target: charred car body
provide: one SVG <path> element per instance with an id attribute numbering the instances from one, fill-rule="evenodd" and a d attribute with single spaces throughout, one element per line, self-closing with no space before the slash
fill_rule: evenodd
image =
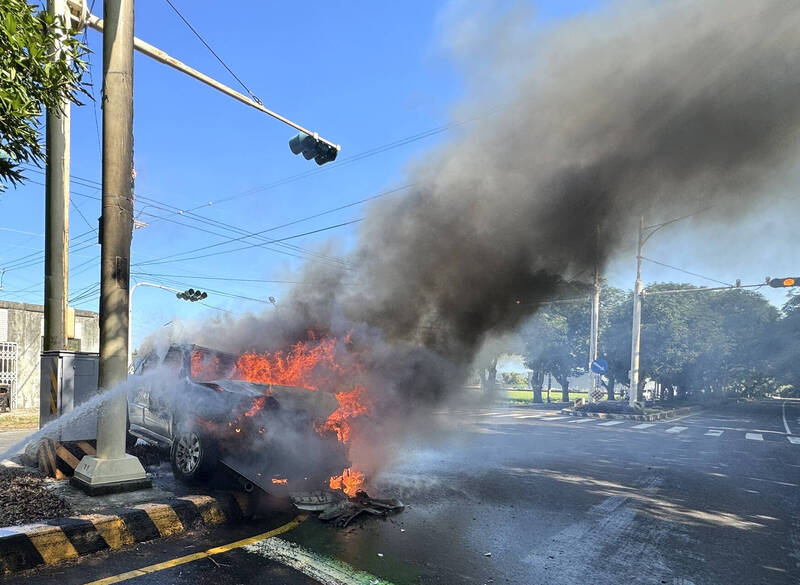
<path id="1" fill-rule="evenodd" d="M 236 378 L 236 357 L 219 351 L 192 345 L 174 345 L 162 357 L 153 351 L 138 362 L 135 373 L 140 375 L 142 384 L 128 399 L 129 441 L 134 442 L 138 439 L 170 448 L 170 459 L 176 477 L 187 483 L 206 481 L 222 464 L 248 481 L 268 491 L 279 491 L 283 485 L 298 489 L 319 487 L 347 466 L 346 454 L 334 431 L 325 430 L 322 424 L 338 407 L 337 399 L 329 393 L 295 387 L 254 383 Z"/>

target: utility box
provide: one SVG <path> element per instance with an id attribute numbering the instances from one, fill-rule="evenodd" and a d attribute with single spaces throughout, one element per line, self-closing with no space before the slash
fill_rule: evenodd
<path id="1" fill-rule="evenodd" d="M 41 352 L 40 402 L 40 429 L 52 421 L 74 411 L 98 394 L 99 353 L 57 350 Z M 79 415 L 49 436 L 55 440 L 62 441 L 95 440 L 97 430 L 97 409 L 95 408 Z"/>

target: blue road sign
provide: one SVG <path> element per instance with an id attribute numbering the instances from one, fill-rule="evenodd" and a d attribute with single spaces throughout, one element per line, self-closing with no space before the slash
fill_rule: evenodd
<path id="1" fill-rule="evenodd" d="M 601 359 L 597 359 L 592 362 L 590 367 L 592 372 L 599 374 L 604 374 L 608 368 L 608 364 L 605 360 Z"/>

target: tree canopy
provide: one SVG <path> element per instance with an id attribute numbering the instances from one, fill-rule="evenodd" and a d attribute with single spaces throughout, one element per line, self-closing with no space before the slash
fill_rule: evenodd
<path id="1" fill-rule="evenodd" d="M 86 52 L 86 46 L 70 35 L 65 36 L 62 52 L 58 53 L 54 49 L 56 40 L 65 32 L 67 26 L 46 12 L 38 12 L 37 8 L 22 0 L 0 0 L 0 191 L 4 190 L 7 183 L 16 184 L 24 179 L 19 165 L 31 162 L 39 164 L 44 157 L 41 141 L 42 116 L 45 108 L 59 108 L 65 99 L 79 104 L 78 97 L 82 92 L 81 81 L 86 65 L 82 58 Z"/>
<path id="2" fill-rule="evenodd" d="M 709 291 L 683 283 L 659 283 L 649 285 L 643 301 L 640 363 L 642 384 L 648 380 L 656 382 L 664 398 L 731 395 L 756 396 L 786 388 L 800 394 L 800 369 L 796 357 L 800 352 L 800 295 L 791 296 L 780 312 L 759 293 L 745 289 Z M 572 285 L 570 291 L 560 293 L 561 297 L 586 295 L 568 302 L 544 303 L 523 329 L 525 364 L 531 369 L 534 400 L 540 401 L 543 378 L 549 373 L 561 384 L 564 401 L 568 400 L 569 379 L 587 371 L 590 318 L 589 288 Z M 614 398 L 617 383 L 628 384 L 631 344 L 632 294 L 605 285 L 602 289 L 599 323 L 599 356 L 607 361 L 609 366 L 603 380 L 610 400 Z"/>

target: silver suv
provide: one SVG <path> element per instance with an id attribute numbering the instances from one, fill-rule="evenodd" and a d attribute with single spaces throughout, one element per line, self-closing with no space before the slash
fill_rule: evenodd
<path id="1" fill-rule="evenodd" d="M 171 463 L 176 477 L 188 484 L 208 480 L 221 463 L 257 485 L 284 484 L 312 487 L 339 473 L 348 464 L 344 449 L 334 431 L 325 431 L 323 423 L 339 407 L 336 398 L 329 393 L 295 387 L 253 383 L 236 378 L 236 357 L 223 352 L 194 345 L 174 345 L 161 357 L 155 352 L 147 354 L 136 365 L 135 373 L 141 375 L 142 384 L 128 400 L 129 444 L 141 439 L 149 443 L 169 447 Z"/>

